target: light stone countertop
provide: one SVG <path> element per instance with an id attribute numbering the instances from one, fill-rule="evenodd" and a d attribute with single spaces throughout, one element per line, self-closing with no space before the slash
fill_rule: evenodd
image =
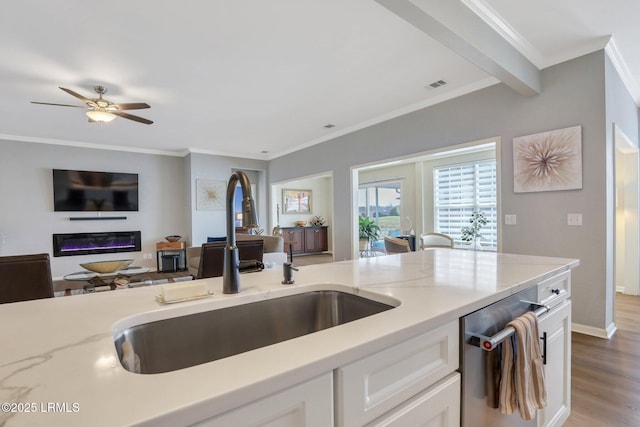
<path id="1" fill-rule="evenodd" d="M 282 273 L 279 269 L 241 275 L 242 291 L 235 295 L 222 295 L 222 278 L 205 279 L 214 296 L 200 300 L 161 306 L 155 300 L 160 287 L 148 287 L 0 305 L 0 402 L 21 402 L 21 413 L 0 411 L 0 426 L 45 426 L 188 425 L 312 378 L 429 330 L 533 285 L 551 276 L 578 266 L 578 260 L 442 249 L 302 267 L 294 274 L 295 286 L 281 285 Z M 114 325 L 126 325 L 128 316 L 168 317 L 296 293 L 317 288 L 343 290 L 347 285 L 351 292 L 372 292 L 396 299 L 401 303 L 398 307 L 370 317 L 231 357 L 168 373 L 143 375 L 128 372 L 119 364 L 113 342 Z"/>

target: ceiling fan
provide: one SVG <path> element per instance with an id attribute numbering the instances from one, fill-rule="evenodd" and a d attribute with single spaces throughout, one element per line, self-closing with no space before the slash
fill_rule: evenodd
<path id="1" fill-rule="evenodd" d="M 123 112 L 123 110 L 133 110 L 151 108 L 147 103 L 128 103 L 116 104 L 103 98 L 103 95 L 107 92 L 107 88 L 103 86 L 98 85 L 93 87 L 99 97 L 91 99 L 83 96 L 67 88 L 59 87 L 62 90 L 84 102 L 87 106 L 72 105 L 68 104 L 50 103 L 31 101 L 35 104 L 49 105 L 80 108 L 84 108 L 88 110 L 86 113 L 89 118 L 89 122 L 108 122 L 116 118 L 116 116 L 146 124 L 152 124 L 153 121 L 134 115 Z"/>

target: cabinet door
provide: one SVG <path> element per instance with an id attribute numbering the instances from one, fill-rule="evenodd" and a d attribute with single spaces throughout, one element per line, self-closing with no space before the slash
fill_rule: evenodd
<path id="1" fill-rule="evenodd" d="M 199 427 L 260 426 L 279 427 L 328 427 L 333 426 L 333 413 L 332 374 L 328 373 L 319 377 L 227 412 L 221 415 L 193 424 Z"/>
<path id="2" fill-rule="evenodd" d="M 328 250 L 328 235 L 326 227 L 310 227 L 305 229 L 305 252 L 320 252 Z"/>
<path id="3" fill-rule="evenodd" d="M 545 378 L 547 394 L 547 406 L 538 412 L 538 427 L 562 426 L 567 419 L 570 413 L 571 373 L 571 363 L 570 359 L 571 353 L 571 301 L 567 300 L 542 319 L 539 324 L 539 331 L 543 336 L 546 332 L 546 353 Z"/>
<path id="4" fill-rule="evenodd" d="M 292 253 L 304 253 L 305 241 L 304 228 L 299 227 L 297 228 L 287 228 L 283 230 L 284 246 L 285 252 L 289 253 L 289 245 L 292 245 Z"/>

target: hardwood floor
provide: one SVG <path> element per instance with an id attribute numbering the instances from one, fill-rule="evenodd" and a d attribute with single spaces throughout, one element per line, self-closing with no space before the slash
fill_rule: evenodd
<path id="1" fill-rule="evenodd" d="M 564 427 L 607 426 L 640 426 L 640 297 L 616 294 L 616 324 L 619 329 L 611 340 L 607 340 L 576 333 L 572 333 L 572 413 Z"/>

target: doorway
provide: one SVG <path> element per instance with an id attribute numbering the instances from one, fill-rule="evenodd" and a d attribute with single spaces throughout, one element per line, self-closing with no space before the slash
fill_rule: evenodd
<path id="1" fill-rule="evenodd" d="M 416 238 L 422 233 L 438 231 L 436 204 L 437 198 L 434 189 L 434 171 L 440 167 L 456 165 L 466 166 L 489 162 L 493 164 L 492 173 L 493 185 L 491 189 L 491 215 L 488 215 L 490 222 L 484 229 L 491 243 L 486 250 L 499 251 L 501 246 L 500 204 L 500 137 L 471 142 L 368 164 L 351 167 L 352 191 L 352 246 L 353 258 L 358 258 L 360 254 L 358 240 L 358 217 L 366 213 L 374 219 L 375 207 L 386 206 L 389 214 L 383 218 L 388 221 L 395 218 L 399 223 L 399 230 L 404 234 L 415 234 Z M 397 208 L 387 200 L 381 203 L 368 193 L 367 189 L 375 189 L 386 185 L 397 187 L 398 194 L 393 194 L 393 199 L 397 199 Z M 487 206 L 476 206 L 476 193 L 474 189 L 473 196 L 474 201 L 458 208 L 484 208 Z M 386 223 L 380 222 L 381 228 Z M 459 223 L 455 232 L 461 227 Z"/>
<path id="2" fill-rule="evenodd" d="M 334 237 L 333 216 L 334 207 L 333 202 L 334 198 L 333 193 L 333 172 L 326 172 L 318 174 L 302 177 L 281 182 L 272 183 L 270 193 L 270 213 L 272 231 L 266 234 L 272 234 L 278 229 L 280 233 L 281 228 L 301 226 L 302 222 L 306 226 L 310 226 L 319 218 L 327 228 L 327 239 L 328 253 L 333 254 Z M 308 196 L 306 209 L 299 211 L 285 208 L 286 200 L 285 194 L 292 191 L 304 191 Z"/>
<path id="3" fill-rule="evenodd" d="M 616 291 L 631 295 L 640 295 L 640 267 L 638 263 L 640 252 L 639 223 L 638 213 L 639 209 L 639 172 L 638 168 L 639 162 L 638 150 L 622 132 L 615 126 L 615 227 L 614 274 Z"/>

